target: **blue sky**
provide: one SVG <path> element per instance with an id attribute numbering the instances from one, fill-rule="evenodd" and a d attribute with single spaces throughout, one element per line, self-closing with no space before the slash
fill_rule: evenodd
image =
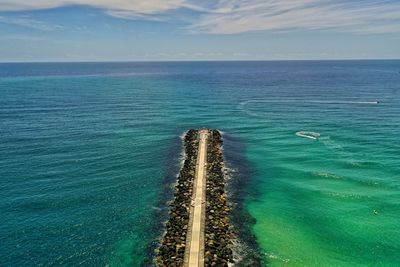
<path id="1" fill-rule="evenodd" d="M 244 60 L 319 59 L 400 59 L 400 0 L 394 0 L 207 0 L 72 0 L 0 0 L 0 61 L 130 61 L 199 60 Z"/>

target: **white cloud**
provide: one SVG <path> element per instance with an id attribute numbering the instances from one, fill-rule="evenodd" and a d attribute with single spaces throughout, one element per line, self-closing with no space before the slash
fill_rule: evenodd
<path id="1" fill-rule="evenodd" d="M 123 12 L 121 11 L 143 14 L 155 14 L 178 8 L 184 5 L 184 0 L 33 0 L 0 0 L 0 11 L 15 11 L 32 10 L 47 9 L 71 5 L 85 5 L 99 8 L 114 12 Z"/>
<path id="2" fill-rule="evenodd" d="M 0 11 L 20 11 L 46 9 L 72 5 L 84 5 L 102 9 L 107 15 L 125 19 L 164 20 L 169 16 L 168 11 L 184 8 L 198 13 L 187 22 L 189 31 L 196 33 L 227 34 L 235 34 L 244 32 L 261 31 L 324 30 L 332 30 L 342 32 L 348 32 L 364 34 L 377 33 L 400 32 L 400 1 L 396 0 L 391 1 L 387 0 L 269 0 L 201 0 L 194 0 L 0 0 Z"/>

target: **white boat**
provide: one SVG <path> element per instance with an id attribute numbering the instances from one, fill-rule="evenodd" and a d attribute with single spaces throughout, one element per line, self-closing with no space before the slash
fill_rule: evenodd
<path id="1" fill-rule="evenodd" d="M 315 132 L 299 131 L 300 132 L 296 132 L 296 135 L 300 137 L 307 138 L 315 140 L 319 140 L 318 139 L 320 136 L 320 134 Z"/>

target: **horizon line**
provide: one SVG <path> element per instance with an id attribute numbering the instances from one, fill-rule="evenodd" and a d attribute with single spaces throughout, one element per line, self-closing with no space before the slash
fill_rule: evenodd
<path id="1" fill-rule="evenodd" d="M 347 58 L 341 59 L 250 59 L 246 60 L 242 59 L 214 59 L 198 60 L 194 59 L 190 60 L 132 60 L 73 60 L 69 61 L 65 60 L 33 61 L 0 61 L 0 64 L 17 64 L 30 63 L 34 64 L 36 63 L 40 64 L 53 63 L 166 63 L 203 62 L 276 62 L 299 61 L 396 61 L 400 60 L 400 58 L 353 58 L 355 59 Z"/>

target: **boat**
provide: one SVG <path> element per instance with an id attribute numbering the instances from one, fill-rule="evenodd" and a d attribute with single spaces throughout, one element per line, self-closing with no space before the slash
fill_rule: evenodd
<path id="1" fill-rule="evenodd" d="M 296 131 L 296 135 L 300 137 L 307 138 L 315 140 L 319 140 L 318 139 L 320 136 L 320 134 L 315 132 L 301 131 L 297 132 Z"/>

